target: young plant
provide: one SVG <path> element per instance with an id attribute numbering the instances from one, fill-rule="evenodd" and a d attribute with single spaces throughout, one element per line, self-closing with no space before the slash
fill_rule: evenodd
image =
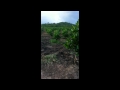
<path id="1" fill-rule="evenodd" d="M 64 42 L 64 46 L 68 49 L 72 50 L 77 54 L 75 55 L 79 55 L 79 18 L 76 24 L 77 25 L 74 25 L 70 31 L 70 34 L 68 38 L 67 37 L 65 44 Z"/>

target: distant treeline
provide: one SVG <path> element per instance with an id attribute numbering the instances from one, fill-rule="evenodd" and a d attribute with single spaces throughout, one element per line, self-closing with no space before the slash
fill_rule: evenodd
<path id="1" fill-rule="evenodd" d="M 72 25 L 75 25 L 67 22 L 60 22 L 58 23 L 49 23 L 41 24 L 42 27 L 72 27 Z"/>

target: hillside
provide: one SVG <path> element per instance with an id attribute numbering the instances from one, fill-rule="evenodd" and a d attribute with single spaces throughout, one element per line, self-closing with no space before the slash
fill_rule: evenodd
<path id="1" fill-rule="evenodd" d="M 41 24 L 42 27 L 72 27 L 70 26 L 75 25 L 67 22 L 60 22 L 58 23 L 51 23 Z"/>

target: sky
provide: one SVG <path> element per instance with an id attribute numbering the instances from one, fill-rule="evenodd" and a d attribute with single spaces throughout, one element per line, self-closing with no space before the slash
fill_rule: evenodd
<path id="1" fill-rule="evenodd" d="M 68 22 L 74 24 L 75 24 L 79 18 L 79 11 L 41 11 L 41 24 L 45 23 L 49 23 L 47 22 L 52 23 L 64 22 Z"/>

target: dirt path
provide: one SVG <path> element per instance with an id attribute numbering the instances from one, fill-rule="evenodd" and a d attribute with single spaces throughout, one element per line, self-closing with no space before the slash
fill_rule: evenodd
<path id="1" fill-rule="evenodd" d="M 54 44 L 51 45 L 51 43 L 49 41 L 51 37 L 46 33 L 43 33 L 41 36 L 41 79 L 79 79 L 79 66 L 75 64 L 73 64 L 73 56 L 74 55 L 70 54 L 70 51 L 65 49 L 62 45 Z"/>

